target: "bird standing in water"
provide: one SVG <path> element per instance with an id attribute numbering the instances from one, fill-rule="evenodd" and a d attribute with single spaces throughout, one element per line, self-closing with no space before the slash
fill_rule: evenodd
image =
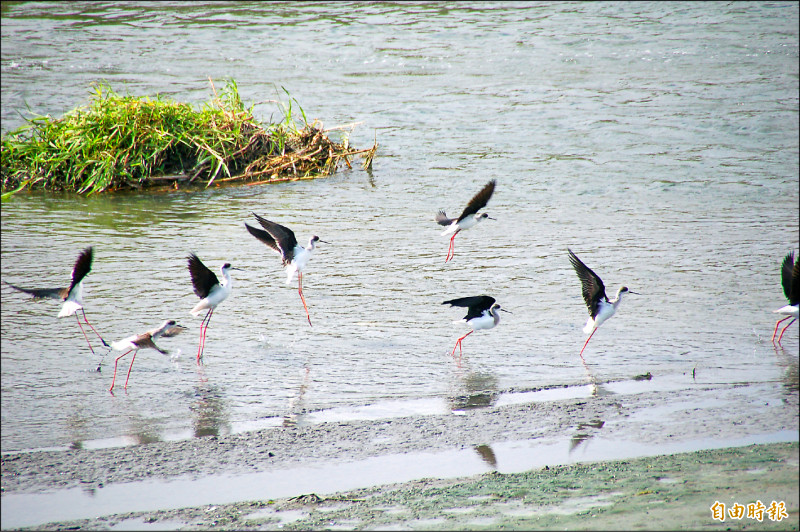
<path id="1" fill-rule="evenodd" d="M 468 333 L 458 339 L 450 356 L 454 356 L 455 348 L 458 347 L 460 352 L 459 361 L 463 352 L 461 346 L 462 340 L 477 330 L 488 329 L 494 328 L 500 322 L 499 310 L 510 313 L 495 302 L 496 300 L 489 296 L 483 295 L 458 298 L 446 301 L 442 303 L 460 307 L 468 307 L 468 313 L 461 321 L 465 322 L 471 329 Z"/>
<path id="2" fill-rule="evenodd" d="M 779 324 L 789 318 L 793 318 L 782 330 L 777 342 L 780 346 L 783 334 L 788 327 L 797 320 L 800 313 L 800 261 L 795 262 L 794 257 L 794 253 L 790 252 L 783 260 L 781 268 L 781 282 L 785 296 L 790 304 L 772 312 L 781 314 L 786 316 L 777 322 L 771 339 L 774 343 Z"/>
<path id="3" fill-rule="evenodd" d="M 232 267 L 230 263 L 224 263 L 221 269 L 223 280 L 219 281 L 216 275 L 202 263 L 202 261 L 192 252 L 188 257 L 188 267 L 195 294 L 202 299 L 191 311 L 192 315 L 196 316 L 208 309 L 206 314 L 201 323 L 201 334 L 197 357 L 197 361 L 199 365 L 203 353 L 208 324 L 215 308 L 230 295 L 232 288 L 232 282 L 230 271 L 237 268 Z"/>
<path id="4" fill-rule="evenodd" d="M 287 277 L 286 284 L 290 284 L 296 274 L 298 281 L 298 291 L 306 313 L 308 322 L 311 327 L 310 314 L 303 294 L 302 287 L 303 270 L 313 254 L 318 242 L 329 243 L 320 239 L 317 235 L 311 236 L 306 247 L 300 247 L 293 231 L 284 226 L 268 220 L 256 214 L 252 213 L 263 229 L 256 228 L 245 223 L 247 230 L 255 237 L 281 256 L 283 266 L 286 268 Z"/>
<path id="5" fill-rule="evenodd" d="M 96 354 L 77 314 L 79 310 L 85 322 L 97 336 L 105 347 L 111 347 L 106 342 L 89 322 L 83 309 L 83 280 L 91 270 L 93 259 L 93 247 L 88 247 L 80 253 L 74 265 L 71 277 L 72 281 L 68 288 L 55 288 L 31 289 L 19 287 L 6 282 L 7 285 L 16 290 L 32 295 L 34 300 L 39 299 L 59 299 L 64 302 L 58 316 L 59 318 L 74 315 L 92 353 Z"/>
<path id="6" fill-rule="evenodd" d="M 609 300 L 605 292 L 605 288 L 602 280 L 575 255 L 569 248 L 568 251 L 570 261 L 582 284 L 582 294 L 590 315 L 583 329 L 584 333 L 589 335 L 580 352 L 581 357 L 590 339 L 603 322 L 613 316 L 622 299 L 622 294 L 636 294 L 624 286 L 619 288 L 615 299 Z"/>

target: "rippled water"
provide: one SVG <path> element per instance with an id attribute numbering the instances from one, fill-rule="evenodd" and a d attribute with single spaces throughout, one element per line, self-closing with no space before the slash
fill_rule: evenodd
<path id="1" fill-rule="evenodd" d="M 700 383 L 708 387 L 770 382 L 775 398 L 797 397 L 797 325 L 787 331 L 781 348 L 772 347 L 773 310 L 785 304 L 779 278 L 780 260 L 798 244 L 798 7 L 796 3 L 550 3 L 202 4 L 125 2 L 2 4 L 2 131 L 20 126 L 25 110 L 56 116 L 86 102 L 92 81 L 107 80 L 116 90 L 200 102 L 211 97 L 207 79 L 234 78 L 246 103 L 278 99 L 284 86 L 311 117 L 330 127 L 358 122 L 350 143 L 362 147 L 380 144 L 373 172 L 345 171 L 322 181 L 78 198 L 67 194 L 22 193 L 2 206 L 2 279 L 23 286 L 64 286 L 79 250 L 95 245 L 95 267 L 85 283 L 87 316 L 108 340 L 119 339 L 173 318 L 189 328 L 183 335 L 160 341 L 176 358 L 140 351 L 127 393 L 108 394 L 113 363 L 109 355 L 100 374 L 73 319 L 57 319 L 58 303 L 32 301 L 2 287 L 2 450 L 75 445 L 123 437 L 134 442 L 219 433 L 305 411 L 445 397 L 456 405 L 466 397 L 584 383 L 588 374 L 602 383 L 645 373 Z M 279 259 L 243 229 L 252 211 L 292 228 L 301 241 L 316 233 L 324 240 L 303 278 L 314 327 L 308 326 L 295 286 L 285 286 Z M 217 309 L 209 327 L 204 368 L 195 365 L 200 319 L 188 315 L 195 302 L 184 258 L 192 250 L 214 271 L 226 260 L 235 265 L 233 295 Z M 622 282 L 636 292 L 596 334 L 579 362 L 586 311 L 565 251 L 568 246 L 602 277 L 610 293 Z M 496 329 L 467 337 L 461 366 L 448 355 L 457 337 L 465 333 L 461 311 L 440 305 L 445 298 L 491 294 L 510 312 Z M 432 216 L 441 208 L 453 216 L 492 177 L 499 185 L 486 211 L 495 218 L 455 238 L 455 260 L 444 265 L 448 243 Z M 264 119 L 279 111 L 269 102 L 255 106 Z"/>

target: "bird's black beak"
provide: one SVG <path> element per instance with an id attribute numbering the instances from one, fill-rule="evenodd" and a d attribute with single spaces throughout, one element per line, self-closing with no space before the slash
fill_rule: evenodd
<path id="1" fill-rule="evenodd" d="M 507 310 L 503 308 L 498 309 L 500 310 L 508 313 L 512 313 L 512 312 Z"/>
<path id="2" fill-rule="evenodd" d="M 626 293 L 637 295 L 642 295 L 642 294 L 628 290 L 628 292 Z"/>
<path id="3" fill-rule="evenodd" d="M 322 240 L 323 239 L 318 239 L 318 242 L 327 243 L 325 244 L 330 244 L 330 242 Z"/>

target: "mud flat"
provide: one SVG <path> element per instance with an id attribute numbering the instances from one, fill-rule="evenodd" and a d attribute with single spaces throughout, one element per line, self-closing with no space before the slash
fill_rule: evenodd
<path id="1" fill-rule="evenodd" d="M 738 409 L 726 408 L 725 393 L 753 393 L 736 387 L 715 392 L 715 401 L 703 403 L 707 390 L 601 395 L 540 403 L 508 404 L 454 413 L 378 420 L 296 424 L 233 435 L 114 448 L 4 453 L 2 460 L 2 528 L 71 529 L 265 529 L 376 528 L 380 529 L 571 528 L 733 528 L 798 529 L 798 423 L 796 395 L 773 404 L 755 400 Z M 766 506 L 782 502 L 789 517 L 773 522 L 765 512 L 761 522 L 752 518 L 713 520 L 710 508 L 714 503 L 749 505 L 759 500 Z"/>

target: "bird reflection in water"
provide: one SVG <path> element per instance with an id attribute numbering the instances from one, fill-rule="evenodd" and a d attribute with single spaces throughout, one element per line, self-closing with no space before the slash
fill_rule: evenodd
<path id="1" fill-rule="evenodd" d="M 462 381 L 457 387 L 462 389 L 457 391 L 447 399 L 451 410 L 467 410 L 477 408 L 489 407 L 495 403 L 499 394 L 496 375 L 486 373 L 470 372 L 465 375 Z"/>
<path id="2" fill-rule="evenodd" d="M 796 350 L 790 350 L 788 353 L 782 345 L 773 344 L 777 359 L 777 364 L 783 371 L 781 378 L 785 396 L 796 397 L 800 387 L 800 378 L 798 364 L 798 359 Z"/>
<path id="3" fill-rule="evenodd" d="M 599 419 L 594 419 L 587 422 L 579 423 L 575 435 L 571 438 L 569 452 L 570 454 L 581 444 L 597 434 L 599 429 L 603 427 L 605 422 Z"/>
<path id="4" fill-rule="evenodd" d="M 489 465 L 492 469 L 497 470 L 497 460 L 495 454 L 489 445 L 484 444 L 473 447 L 483 461 Z"/>
<path id="5" fill-rule="evenodd" d="M 303 369 L 303 376 L 300 385 L 298 389 L 298 393 L 289 400 L 288 414 L 284 417 L 283 424 L 284 427 L 293 426 L 297 425 L 298 417 L 302 415 L 304 411 L 303 404 L 304 397 L 310 382 L 310 368 L 306 365 Z"/>
<path id="6" fill-rule="evenodd" d="M 210 384 L 206 378 L 202 378 L 195 389 L 195 402 L 189 407 L 194 417 L 193 421 L 194 437 L 199 438 L 204 437 L 225 435 L 231 432 L 228 413 L 221 393 L 217 386 Z"/>

